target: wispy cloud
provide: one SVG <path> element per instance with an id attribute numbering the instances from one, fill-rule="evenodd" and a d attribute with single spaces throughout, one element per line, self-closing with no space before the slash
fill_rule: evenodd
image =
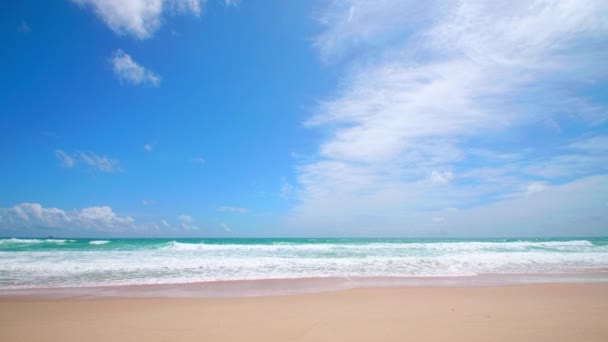
<path id="1" fill-rule="evenodd" d="M 190 163 L 191 162 L 195 164 L 202 165 L 206 163 L 206 160 L 204 158 L 200 157 L 194 157 L 190 159 Z"/>
<path id="2" fill-rule="evenodd" d="M 141 204 L 144 206 L 149 206 L 157 204 L 157 201 L 148 199 L 145 199 L 141 201 Z"/>
<path id="3" fill-rule="evenodd" d="M 319 51 L 321 58 L 326 61 L 334 61 L 343 58 L 354 50 L 360 50 L 360 48 L 373 48 L 380 47 L 388 42 L 399 41 L 421 25 L 434 19 L 432 1 L 390 0 L 366 1 L 362 0 L 347 0 L 345 1 L 329 1 L 326 8 L 318 13 L 317 19 L 325 29 L 314 39 L 314 45 Z"/>
<path id="4" fill-rule="evenodd" d="M 453 178 L 453 173 L 448 171 L 444 172 L 436 171 L 432 171 L 430 177 L 430 179 L 432 183 L 444 185 L 449 183 Z"/>
<path id="5" fill-rule="evenodd" d="M 163 13 L 200 15 L 204 0 L 70 0 L 83 7 L 92 9 L 97 15 L 115 33 L 121 35 L 130 35 L 139 39 L 143 39 L 150 38 L 158 29 L 162 24 Z"/>
<path id="6" fill-rule="evenodd" d="M 101 156 L 92 152 L 85 152 L 77 151 L 72 154 L 69 154 L 62 150 L 55 150 L 55 155 L 63 167 L 69 168 L 73 168 L 80 164 L 87 166 L 91 170 L 109 173 L 119 172 L 122 171 L 119 161 L 108 157 L 104 155 Z"/>
<path id="7" fill-rule="evenodd" d="M 144 144 L 143 149 L 146 151 L 150 152 L 154 150 L 156 144 L 154 143 L 146 143 L 148 144 Z"/>
<path id="8" fill-rule="evenodd" d="M 119 49 L 114 52 L 111 62 L 115 76 L 122 82 L 128 83 L 134 85 L 147 85 L 157 87 L 160 85 L 161 78 L 155 73 L 145 68 L 133 60 L 130 55 Z"/>
<path id="9" fill-rule="evenodd" d="M 220 223 L 220 227 L 226 232 L 231 232 L 232 230 L 228 225 L 224 223 Z"/>
<path id="10" fill-rule="evenodd" d="M 537 158 L 531 161 L 525 161 L 522 165 L 522 170 L 527 174 L 550 179 L 556 179 L 574 177 L 581 177 L 599 173 L 607 173 L 608 171 L 608 136 L 596 136 L 588 138 L 582 139 L 573 142 L 565 146 L 561 146 L 558 154 L 552 156 L 541 158 Z"/>
<path id="11" fill-rule="evenodd" d="M 241 207 L 227 206 L 222 206 L 217 208 L 218 211 L 224 212 L 241 213 L 241 214 L 250 212 L 250 209 Z"/>
<path id="12" fill-rule="evenodd" d="M 461 210 L 457 212 L 443 212 L 450 230 L 446 232 L 453 236 L 463 235 L 474 236 L 537 236 L 541 235 L 550 236 L 572 236 L 577 233 L 582 236 L 605 235 L 607 231 L 608 221 L 606 198 L 608 194 L 608 176 L 603 175 L 583 178 L 561 185 L 550 185 L 542 183 L 531 183 L 523 193 L 519 196 L 482 206 Z"/>
<path id="13" fill-rule="evenodd" d="M 284 177 L 281 181 L 281 185 L 280 189 L 279 196 L 284 199 L 288 199 L 292 198 L 295 192 L 295 189 L 293 185 L 289 183 Z"/>
<path id="14" fill-rule="evenodd" d="M 347 0 L 331 2 L 318 18 L 325 29 L 313 42 L 323 60 L 346 63 L 347 72 L 335 94 L 320 102 L 314 114 L 305 124 L 310 128 L 324 129 L 328 138 L 321 142 L 316 157 L 297 166 L 296 204 L 289 221 L 300 226 L 349 227 L 368 227 L 382 225 L 401 227 L 412 217 L 434 210 L 450 207 L 486 205 L 506 198 L 506 194 L 519 192 L 532 179 L 522 171 L 533 166 L 538 159 L 526 159 L 519 146 L 513 151 L 494 152 L 477 142 L 491 140 L 493 135 L 508 136 L 512 130 L 527 129 L 548 118 L 588 127 L 608 121 L 608 111 L 605 106 L 579 92 L 564 93 L 562 89 L 576 89 L 608 78 L 608 69 L 600 67 L 608 54 L 608 48 L 600 41 L 608 32 L 607 20 L 608 4 L 603 1 L 541 1 L 525 2 L 497 1 L 485 2 L 461 1 L 451 2 L 433 1 L 423 2 L 394 0 L 368 1 Z M 585 173 L 570 173 L 568 181 L 606 171 L 598 162 L 606 158 L 580 150 L 571 156 L 587 159 L 578 163 Z M 491 179 L 488 172 L 480 172 L 474 158 L 492 169 L 499 178 Z M 557 152 L 555 164 L 568 154 Z M 601 141 L 588 144 L 601 145 Z"/>
<path id="15" fill-rule="evenodd" d="M 57 149 L 59 150 L 55 150 L 55 155 L 59 160 L 62 166 L 67 168 L 71 168 L 75 166 L 76 161 L 72 157 L 62 150 Z"/>
<path id="16" fill-rule="evenodd" d="M 19 33 L 29 33 L 31 30 L 30 26 L 28 24 L 25 20 L 22 20 L 20 24 L 17 29 Z"/>
<path id="17" fill-rule="evenodd" d="M 608 155 L 608 136 L 596 136 L 582 140 L 577 141 L 572 143 L 568 146 L 570 149 L 582 151 L 588 153 L 599 154 L 603 154 Z"/>
<path id="18" fill-rule="evenodd" d="M 101 156 L 96 154 L 92 152 L 76 152 L 82 162 L 87 165 L 92 169 L 103 172 L 112 173 L 117 172 L 122 170 L 120 166 L 118 161 L 110 158 L 106 156 Z"/>

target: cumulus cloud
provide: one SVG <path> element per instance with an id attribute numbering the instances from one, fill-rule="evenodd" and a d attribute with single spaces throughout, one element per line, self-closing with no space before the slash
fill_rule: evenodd
<path id="1" fill-rule="evenodd" d="M 200 228 L 195 224 L 193 219 L 191 216 L 187 215 L 179 215 L 177 218 L 179 224 L 179 228 L 183 230 L 188 232 L 191 231 L 199 230 Z"/>
<path id="2" fill-rule="evenodd" d="M 160 76 L 153 72 L 145 68 L 133 60 L 130 55 L 119 49 L 114 52 L 111 62 L 115 76 L 122 82 L 128 83 L 134 85 L 147 85 L 157 87 L 160 85 Z"/>
<path id="3" fill-rule="evenodd" d="M 81 164 L 89 168 L 90 170 L 108 173 L 113 173 L 122 171 L 118 160 L 113 159 L 103 155 L 101 156 L 92 152 L 85 152 L 77 151 L 71 154 L 59 149 L 55 151 L 55 155 L 63 167 L 69 168 L 73 168 L 80 164 Z"/>
<path id="4" fill-rule="evenodd" d="M 187 236 L 198 232 L 202 229 L 190 215 L 180 215 L 173 221 L 158 218 L 136 219 L 127 215 L 120 215 L 108 206 L 89 207 L 66 210 L 58 208 L 49 208 L 37 203 L 22 203 L 8 208 L 0 208 L 0 233 L 4 232 L 4 235 L 22 236 L 31 235 L 56 235 L 77 237 L 96 236 L 100 234 L 115 236 L 169 236 L 173 237 L 178 234 Z M 143 206 L 155 203 L 155 201 L 142 201 Z"/>
<path id="5" fill-rule="evenodd" d="M 345 74 L 335 94 L 321 101 L 305 126 L 325 130 L 327 138 L 320 143 L 317 155 L 298 164 L 295 195 L 298 201 L 289 218 L 290 223 L 303 227 L 311 226 L 372 228 L 380 225 L 401 228 L 421 213 L 448 207 L 467 207 L 484 206 L 517 193 L 531 181 L 530 175 L 546 177 L 551 166 L 576 161 L 577 169 L 567 173 L 566 181 L 607 171 L 601 164 L 605 157 L 590 151 L 602 142 L 573 146 L 565 150 L 557 149 L 547 156 L 527 156 L 518 145 L 515 150 L 496 152 L 478 143 L 492 141 L 493 136 L 510 137 L 509 132 L 528 132 L 541 121 L 563 121 L 585 127 L 594 127 L 608 120 L 608 108 L 581 92 L 563 93 L 564 89 L 599 89 L 608 76 L 608 69 L 602 66 L 608 54 L 608 48 L 602 42 L 608 31 L 608 3 L 599 0 L 582 3 L 578 1 L 429 1 L 387 0 L 373 1 L 346 0 L 330 2 L 318 17 L 324 29 L 313 41 L 323 61 L 345 63 Z M 438 170 L 453 170 L 459 176 L 456 183 L 452 173 Z M 434 184 L 452 184 L 448 187 L 430 186 Z"/>
<path id="6" fill-rule="evenodd" d="M 200 15 L 204 0 L 70 0 L 84 8 L 92 9 L 101 20 L 115 33 L 121 35 L 130 35 L 140 39 L 150 38 L 158 29 L 162 24 L 163 13 Z"/>
<path id="7" fill-rule="evenodd" d="M 0 208 L 0 228 L 4 230 L 10 230 L 19 231 L 30 228 L 37 229 L 92 231 L 107 232 L 122 232 L 130 230 L 135 227 L 135 222 L 133 218 L 129 216 L 120 216 L 113 212 L 111 208 L 106 206 L 98 207 L 91 207 L 66 211 L 56 208 L 46 208 L 39 204 L 35 203 L 22 203 L 9 208 Z"/>

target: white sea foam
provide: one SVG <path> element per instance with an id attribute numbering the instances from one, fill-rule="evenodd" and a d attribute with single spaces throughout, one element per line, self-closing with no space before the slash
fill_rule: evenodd
<path id="1" fill-rule="evenodd" d="M 16 244 L 21 243 L 25 244 L 40 243 L 44 242 L 43 240 L 39 239 L 25 239 L 13 238 L 9 238 L 11 239 L 6 239 L 0 240 L 0 244 L 5 244 L 9 243 Z"/>
<path id="2" fill-rule="evenodd" d="M 68 242 L 68 240 L 60 239 L 45 239 L 44 242 L 49 243 L 63 244 L 67 242 Z M 75 240 L 71 240 L 69 241 L 73 241 Z"/>
<path id="3" fill-rule="evenodd" d="M 93 241 L 90 241 L 89 244 L 92 245 L 103 245 L 108 243 L 111 241 L 103 240 L 97 240 Z"/>
<path id="4" fill-rule="evenodd" d="M 174 241 L 161 244 L 150 244 L 146 249 L 105 249 L 49 250 L 10 252 L 0 252 L 0 288 L 50 287 L 183 283 L 206 281 L 322 277 L 431 277 L 448 276 L 465 277 L 480 274 L 543 274 L 589 272 L 608 268 L 608 246 L 596 246 L 585 240 L 540 242 L 530 241 L 502 242 L 425 242 L 332 243 L 230 244 L 192 243 Z M 89 245 L 108 244 L 108 240 L 89 241 Z"/>
<path id="5" fill-rule="evenodd" d="M 39 244 L 43 243 L 62 244 L 68 242 L 75 242 L 75 240 L 53 239 L 26 239 L 14 238 L 10 238 L 8 239 L 2 239 L 0 240 L 0 244 Z"/>
<path id="6" fill-rule="evenodd" d="M 442 252 L 462 252 L 495 251 L 499 250 L 510 251 L 523 251 L 536 248 L 560 250 L 585 251 L 596 247 L 590 242 L 586 240 L 574 240 L 572 241 L 554 241 L 536 242 L 532 241 L 500 242 L 447 242 L 425 243 L 392 243 L 340 244 L 263 244 L 256 245 L 242 244 L 222 244 L 188 243 L 173 241 L 162 247 L 163 249 L 179 251 L 231 251 L 264 252 L 290 252 L 307 251 L 311 252 L 352 251 L 366 253 L 376 251 L 381 252 L 405 252 L 410 251 L 414 252 L 424 250 Z"/>

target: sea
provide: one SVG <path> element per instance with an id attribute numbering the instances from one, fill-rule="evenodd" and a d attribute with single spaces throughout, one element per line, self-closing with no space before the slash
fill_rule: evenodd
<path id="1" fill-rule="evenodd" d="M 0 238 L 0 295 L 19 291 L 41 289 L 78 289 L 133 286 L 138 285 L 227 284 L 233 281 L 320 279 L 332 279 L 338 288 L 378 285 L 382 283 L 395 285 L 488 284 L 551 282 L 608 282 L 608 238 L 581 238 L 537 239 L 303 239 L 116 239 Z M 322 289 L 332 289 L 326 283 Z"/>

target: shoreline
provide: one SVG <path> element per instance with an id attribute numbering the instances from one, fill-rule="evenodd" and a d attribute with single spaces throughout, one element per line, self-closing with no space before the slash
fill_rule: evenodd
<path id="1" fill-rule="evenodd" d="M 68 342 L 91 341 L 263 341 L 417 341 L 551 341 L 556 342 L 579 341 L 608 341 L 608 327 L 604 321 L 608 314 L 608 283 L 596 284 L 533 284 L 517 286 L 460 287 L 443 287 L 360 288 L 338 291 L 280 296 L 236 298 L 92 298 L 88 300 L 71 299 L 11 298 L 0 298 L 0 341 L 57 341 Z"/>
<path id="2" fill-rule="evenodd" d="M 286 296 L 357 289 L 425 288 L 464 288 L 520 286 L 544 284 L 608 284 L 608 270 L 599 270 L 594 272 L 547 274 L 487 274 L 468 276 L 393 277 L 324 277 L 230 280 L 172 284 L 145 284 L 80 287 L 72 287 L 5 289 L 0 289 L 0 300 L 14 298 L 51 299 L 135 298 L 232 298 Z"/>

